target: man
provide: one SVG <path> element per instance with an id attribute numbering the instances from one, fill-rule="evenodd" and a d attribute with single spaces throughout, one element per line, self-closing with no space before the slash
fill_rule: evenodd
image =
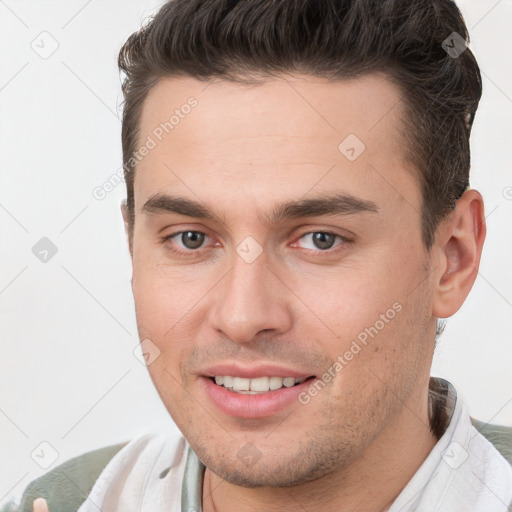
<path id="1" fill-rule="evenodd" d="M 152 380 L 183 438 L 151 434 L 82 458 L 28 488 L 22 508 L 37 510 L 56 510 L 229 511 L 505 511 L 512 500 L 512 469 L 498 449 L 506 453 L 506 431 L 473 422 L 451 383 L 429 377 L 439 319 L 450 317 L 460 308 L 476 279 L 485 233 L 483 198 L 468 186 L 470 130 L 481 94 L 480 71 L 467 45 L 467 31 L 457 7 L 449 0 L 277 0 L 174 0 L 165 4 L 152 21 L 128 39 L 119 56 L 125 100 L 122 135 L 128 199 L 123 212 L 133 264 L 133 287 L 140 338 Z M 67 478 L 81 488 L 77 506 L 63 489 Z M 93 459 L 94 470 L 78 472 Z"/>

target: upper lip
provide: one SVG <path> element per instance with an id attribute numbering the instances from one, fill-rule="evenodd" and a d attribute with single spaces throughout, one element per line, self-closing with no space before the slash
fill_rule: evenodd
<path id="1" fill-rule="evenodd" d="M 297 379 L 311 377 L 312 374 L 281 366 L 270 364 L 264 364 L 262 363 L 250 366 L 244 366 L 238 363 L 221 363 L 204 368 L 200 373 L 204 376 L 208 377 L 223 376 L 229 376 L 247 378 L 270 377 L 293 377 Z"/>

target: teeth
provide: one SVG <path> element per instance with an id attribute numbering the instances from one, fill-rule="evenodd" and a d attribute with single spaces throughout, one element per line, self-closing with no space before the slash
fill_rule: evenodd
<path id="1" fill-rule="evenodd" d="M 249 391 L 250 387 L 250 383 L 251 379 L 248 378 L 234 377 L 232 386 L 234 390 L 241 391 Z"/>
<path id="2" fill-rule="evenodd" d="M 259 377 L 261 378 L 250 379 L 250 390 L 253 391 L 257 391 L 261 392 L 268 391 L 269 389 L 269 378 L 267 377 Z"/>
<path id="3" fill-rule="evenodd" d="M 232 391 L 247 394 L 256 394 L 281 389 L 283 386 L 288 388 L 304 381 L 305 378 L 298 379 L 291 377 L 284 378 L 280 377 L 261 377 L 252 379 L 239 377 L 227 376 L 215 376 L 215 381 L 217 385 L 223 386 Z"/>
<path id="4" fill-rule="evenodd" d="M 295 383 L 295 379 L 293 378 L 284 378 L 283 381 L 283 385 L 286 387 L 292 387 Z"/>
<path id="5" fill-rule="evenodd" d="M 270 391 L 271 390 L 276 390 L 281 388 L 283 384 L 283 379 L 280 377 L 271 377 L 269 380 Z"/>

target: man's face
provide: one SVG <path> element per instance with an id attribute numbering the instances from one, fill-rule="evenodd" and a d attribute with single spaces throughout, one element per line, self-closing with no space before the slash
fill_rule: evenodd
<path id="1" fill-rule="evenodd" d="M 275 79 L 253 87 L 221 81 L 207 85 L 191 78 L 165 79 L 152 89 L 143 107 L 139 143 L 146 144 L 148 135 L 156 144 L 138 164 L 135 180 L 135 223 L 133 235 L 133 287 L 140 336 L 156 355 L 148 370 L 168 411 L 200 458 L 216 475 L 241 485 L 289 485 L 317 478 L 353 462 L 371 446 L 390 438 L 424 414 L 435 327 L 429 259 L 421 238 L 421 197 L 418 176 L 405 159 L 405 145 L 399 130 L 403 107 L 398 89 L 379 74 L 337 83 L 302 77 Z M 214 382 L 215 375 L 239 390 L 231 390 Z M 171 128 L 161 129 L 178 108 Z"/>

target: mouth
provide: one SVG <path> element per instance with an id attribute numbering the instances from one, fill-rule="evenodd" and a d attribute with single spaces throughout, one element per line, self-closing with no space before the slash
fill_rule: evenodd
<path id="1" fill-rule="evenodd" d="M 215 407 L 222 413 L 233 418 L 246 418 L 257 419 L 270 418 L 294 407 L 298 408 L 296 412 L 305 411 L 297 407 L 302 407 L 299 397 L 316 378 L 315 376 L 295 375 L 286 376 L 286 370 L 280 370 L 282 376 L 272 375 L 272 369 L 267 375 L 253 371 L 249 372 L 242 376 L 238 375 L 224 375 L 222 371 L 217 371 L 205 376 L 201 379 L 204 391 Z"/>
<path id="2" fill-rule="evenodd" d="M 231 392 L 249 395 L 254 395 L 267 393 L 285 388 L 290 388 L 298 385 L 309 379 L 306 377 L 299 378 L 291 377 L 268 376 L 253 378 L 249 378 L 234 376 L 217 375 L 210 378 L 216 385 L 222 387 Z"/>

